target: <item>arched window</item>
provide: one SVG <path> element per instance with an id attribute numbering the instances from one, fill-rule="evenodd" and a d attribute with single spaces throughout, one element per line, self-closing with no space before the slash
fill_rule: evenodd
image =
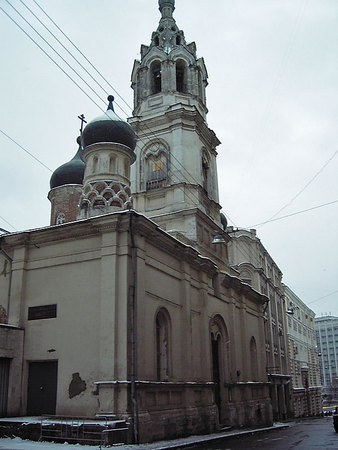
<path id="1" fill-rule="evenodd" d="M 151 190 L 160 188 L 166 185 L 166 155 L 162 152 L 157 155 L 150 155 L 147 159 L 147 175 L 146 173 L 147 180 L 147 184 L 146 186 L 147 190 Z"/>
<path id="2" fill-rule="evenodd" d="M 156 61 L 152 63 L 151 68 L 151 78 L 152 76 L 151 83 L 151 88 L 152 94 L 155 94 L 161 92 L 162 87 L 161 78 L 161 65 L 160 61 Z"/>
<path id="3" fill-rule="evenodd" d="M 96 154 L 93 159 L 93 173 L 97 172 L 98 170 L 98 157 Z"/>
<path id="4" fill-rule="evenodd" d="M 124 164 L 124 174 L 128 179 L 130 176 L 130 164 L 128 159 L 126 158 L 125 157 Z"/>
<path id="5" fill-rule="evenodd" d="M 66 217 L 64 213 L 59 213 L 56 218 L 56 222 L 57 226 L 58 224 L 62 224 L 66 222 Z"/>
<path id="6" fill-rule="evenodd" d="M 202 181 L 204 190 L 205 190 L 207 194 L 209 190 L 209 174 L 210 162 L 210 158 L 206 150 L 207 149 L 203 149 L 202 156 Z"/>
<path id="7" fill-rule="evenodd" d="M 169 369 L 170 333 L 170 322 L 169 315 L 166 310 L 161 309 L 156 316 L 156 376 L 158 381 L 168 381 L 169 375 Z"/>
<path id="8" fill-rule="evenodd" d="M 228 381 L 225 378 L 226 374 L 229 373 L 229 339 L 227 329 L 223 319 L 220 315 L 217 314 L 211 319 L 210 324 L 211 350 L 211 361 L 212 379 L 215 384 L 215 402 L 218 408 L 220 421 L 222 422 L 223 418 L 222 405 L 222 399 L 224 395 L 224 391 L 223 386 L 225 381 Z"/>
<path id="9" fill-rule="evenodd" d="M 109 170 L 111 173 L 115 173 L 116 169 L 116 158 L 115 156 L 111 156 L 110 159 L 109 166 Z"/>
<path id="10" fill-rule="evenodd" d="M 152 141 L 143 152 L 140 169 L 141 169 L 141 189 L 151 190 L 158 189 L 165 187 L 168 183 L 168 148 L 165 142 L 159 141 Z"/>
<path id="11" fill-rule="evenodd" d="M 251 367 L 251 371 L 252 381 L 258 381 L 258 368 L 257 351 L 257 347 L 256 342 L 254 337 L 252 337 L 250 341 L 250 355 Z"/>
<path id="12" fill-rule="evenodd" d="M 252 278 L 251 273 L 247 270 L 242 270 L 240 273 L 240 277 L 242 280 L 244 282 L 250 285 L 252 285 Z"/>
<path id="13" fill-rule="evenodd" d="M 186 92 L 186 64 L 183 60 L 178 60 L 176 63 L 176 90 L 183 93 Z"/>

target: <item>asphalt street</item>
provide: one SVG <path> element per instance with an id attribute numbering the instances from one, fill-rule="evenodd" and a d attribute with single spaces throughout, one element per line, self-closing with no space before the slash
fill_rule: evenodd
<path id="1" fill-rule="evenodd" d="M 251 450 L 255 449 L 278 450 L 307 450 L 311 449 L 324 450 L 329 450 L 338 449 L 338 433 L 334 431 L 332 417 L 322 417 L 324 418 L 306 419 L 289 423 L 289 427 L 285 429 L 275 430 L 262 433 L 257 433 L 250 435 L 233 437 L 211 445 L 209 444 L 190 447 L 188 449 L 211 450 Z"/>

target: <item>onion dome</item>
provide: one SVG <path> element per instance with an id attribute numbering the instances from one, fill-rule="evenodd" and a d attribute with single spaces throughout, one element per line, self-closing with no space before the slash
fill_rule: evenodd
<path id="1" fill-rule="evenodd" d="M 83 178 L 84 174 L 85 164 L 82 157 L 83 150 L 81 144 L 81 138 L 77 137 L 77 143 L 79 144 L 79 148 L 77 152 L 73 158 L 68 162 L 62 165 L 55 170 L 52 175 L 50 181 L 50 188 L 52 189 L 63 185 L 76 184 L 83 185 Z"/>
<path id="2" fill-rule="evenodd" d="M 106 113 L 103 115 L 93 120 L 87 124 L 83 132 L 82 139 L 83 146 L 84 148 L 92 144 L 108 142 L 122 144 L 134 151 L 136 144 L 136 135 L 129 124 L 118 117 L 114 111 L 113 104 L 114 96 L 108 96 L 109 105 Z"/>

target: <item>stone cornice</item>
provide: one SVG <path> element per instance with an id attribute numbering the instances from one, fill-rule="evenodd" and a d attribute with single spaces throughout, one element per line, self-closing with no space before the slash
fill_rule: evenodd
<path id="1" fill-rule="evenodd" d="M 56 241 L 75 239 L 81 236 L 92 236 L 109 231 L 128 231 L 128 221 L 124 219 L 125 211 L 115 213 L 102 215 L 88 219 L 84 219 L 59 225 L 50 226 L 6 235 L 4 242 L 11 247 L 31 245 L 42 245 L 40 244 Z"/>
<path id="2" fill-rule="evenodd" d="M 196 131 L 203 141 L 206 146 L 213 150 L 221 143 L 213 130 L 209 129 L 204 119 L 195 106 L 188 105 L 183 103 L 176 103 L 175 105 L 167 107 L 162 113 L 151 116 L 132 117 L 127 120 L 140 139 L 144 133 L 149 139 L 149 129 L 153 130 L 159 128 L 172 129 L 173 126 L 180 126 L 184 128 L 189 128 L 194 131 Z"/>
<path id="3" fill-rule="evenodd" d="M 146 238 L 150 244 L 164 251 L 181 260 L 190 263 L 196 270 L 203 271 L 212 277 L 217 271 L 217 266 L 211 259 L 201 256 L 197 250 L 190 246 L 183 243 L 158 227 L 154 222 L 143 215 L 132 210 L 113 213 L 59 225 L 6 235 L 3 238 L 8 247 L 27 246 L 31 245 L 38 246 L 59 241 L 67 241 L 81 237 L 96 236 L 108 232 L 129 232 L 130 213 L 132 216 L 135 236 L 139 235 Z"/>
<path id="4" fill-rule="evenodd" d="M 166 252 L 182 261 L 185 261 L 192 265 L 197 270 L 201 270 L 211 276 L 213 276 L 217 271 L 217 266 L 211 259 L 204 257 L 195 249 L 191 246 L 185 244 L 160 228 L 151 220 L 142 215 L 135 213 L 134 230 L 135 234 L 138 234 L 146 238 L 149 243 L 157 248 Z"/>
<path id="5" fill-rule="evenodd" d="M 255 290 L 249 285 L 240 280 L 238 277 L 234 277 L 226 273 L 222 272 L 222 278 L 221 285 L 228 289 L 234 289 L 239 294 L 245 295 L 248 298 L 258 303 L 259 304 L 263 305 L 269 300 L 266 295 L 262 294 Z"/>
<path id="6" fill-rule="evenodd" d="M 182 104 L 177 104 L 168 108 L 168 111 L 164 114 L 169 120 L 171 122 L 178 119 L 182 121 L 186 120 L 194 122 L 196 125 L 196 130 L 197 132 L 208 147 L 215 148 L 221 143 L 218 139 L 216 135 L 213 130 L 209 129 L 204 119 L 195 107 L 188 107 Z"/>

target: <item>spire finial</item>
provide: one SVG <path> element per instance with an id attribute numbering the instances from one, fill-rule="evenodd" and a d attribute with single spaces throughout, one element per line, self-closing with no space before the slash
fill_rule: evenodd
<path id="1" fill-rule="evenodd" d="M 111 110 L 114 111 L 113 103 L 114 99 L 114 96 L 113 95 L 109 95 L 107 98 L 107 99 L 109 102 L 107 110 Z"/>
<path id="2" fill-rule="evenodd" d="M 79 115 L 78 117 L 81 121 L 80 134 L 82 137 L 83 127 L 84 123 L 88 123 L 87 122 L 85 119 L 85 118 L 84 114 Z"/>
<path id="3" fill-rule="evenodd" d="M 167 16 L 169 12 L 169 16 L 172 16 L 172 14 L 175 8 L 175 0 L 158 0 L 159 8 L 162 14 L 162 16 Z M 168 12 L 168 6 L 170 9 Z M 166 6 L 167 8 L 164 7 Z"/>

